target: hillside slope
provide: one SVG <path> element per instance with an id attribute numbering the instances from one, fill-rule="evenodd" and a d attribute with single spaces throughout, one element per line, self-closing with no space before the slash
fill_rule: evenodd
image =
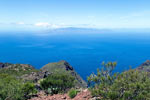
<path id="1" fill-rule="evenodd" d="M 62 72 L 66 73 L 64 72 L 66 72 L 73 76 L 73 78 L 74 76 L 77 81 L 76 86 L 78 87 L 82 87 L 86 88 L 87 86 L 86 82 L 81 78 L 69 63 L 65 61 L 58 61 L 60 62 L 50 63 L 44 66 L 40 69 L 42 72 L 49 72 L 47 73 L 52 74 L 54 71 L 59 70 L 57 71 L 61 73 Z"/>
<path id="2" fill-rule="evenodd" d="M 4 63 L 0 63 L 0 74 L 7 74 L 15 77 L 19 79 L 22 79 L 24 81 L 31 81 L 35 83 L 38 83 L 39 80 L 45 78 L 49 75 L 53 74 L 54 71 L 59 70 L 59 72 L 68 73 L 73 76 L 76 80 L 77 81 L 76 86 L 80 88 L 81 87 L 86 88 L 87 86 L 86 82 L 80 77 L 81 76 L 77 74 L 73 68 L 68 62 L 64 61 L 59 61 L 61 62 L 50 63 L 46 65 L 39 70 L 34 68 L 33 66 L 26 64 L 16 64 Z"/>

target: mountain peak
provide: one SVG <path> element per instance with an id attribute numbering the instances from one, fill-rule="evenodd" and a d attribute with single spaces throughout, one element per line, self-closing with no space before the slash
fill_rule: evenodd
<path id="1" fill-rule="evenodd" d="M 76 86 L 79 87 L 87 87 L 87 84 L 86 83 L 79 75 L 67 61 L 63 60 L 60 60 L 62 61 L 47 64 L 41 68 L 41 71 L 44 72 L 52 73 L 56 71 L 57 70 L 59 70 L 60 73 L 64 72 L 62 73 L 68 73 L 74 77 L 75 77 L 75 78 L 77 81 Z"/>

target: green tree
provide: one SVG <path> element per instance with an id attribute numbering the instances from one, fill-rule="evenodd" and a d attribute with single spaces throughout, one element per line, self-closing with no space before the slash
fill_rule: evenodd
<path id="1" fill-rule="evenodd" d="M 104 68 L 100 70 L 98 68 L 97 73 L 98 74 L 92 74 L 88 77 L 88 81 L 91 87 L 90 88 L 91 91 L 93 96 L 99 96 L 103 99 L 101 100 L 149 100 L 150 98 L 150 77 L 149 79 L 150 74 L 149 72 L 145 72 L 139 71 L 135 69 L 133 70 L 131 69 L 125 72 L 123 72 L 120 74 L 113 73 L 114 67 L 115 69 L 116 63 L 114 62 L 110 62 L 106 63 L 103 63 Z"/>
<path id="2" fill-rule="evenodd" d="M 98 67 L 97 72 L 97 74 L 92 73 L 94 74 L 92 74 L 87 78 L 89 86 L 95 84 L 93 85 L 98 85 L 104 83 L 108 83 L 106 84 L 111 85 L 116 77 L 116 76 L 117 75 L 112 73 L 117 64 L 116 62 L 106 62 L 108 63 L 102 62 L 101 66 L 102 64 L 102 68 L 100 70 Z"/>

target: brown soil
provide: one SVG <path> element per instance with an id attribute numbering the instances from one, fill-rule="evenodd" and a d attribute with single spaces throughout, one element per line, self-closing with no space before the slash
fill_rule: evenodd
<path id="1" fill-rule="evenodd" d="M 36 97 L 29 100 L 88 100 L 92 98 L 91 95 L 91 93 L 87 90 L 89 89 L 86 89 L 78 93 L 76 97 L 72 99 L 70 99 L 70 97 L 66 94 L 57 94 L 52 96 L 50 95 L 47 96 L 43 93 L 45 92 L 42 92 L 38 93 L 38 97 Z"/>

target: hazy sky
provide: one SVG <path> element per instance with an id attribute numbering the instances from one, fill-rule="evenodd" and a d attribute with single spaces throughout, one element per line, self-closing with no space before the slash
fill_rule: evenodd
<path id="1" fill-rule="evenodd" d="M 150 0 L 0 0 L 0 28 L 1 30 L 22 29 L 43 29 L 52 28 L 71 27 L 81 27 L 102 28 L 150 28 Z"/>

